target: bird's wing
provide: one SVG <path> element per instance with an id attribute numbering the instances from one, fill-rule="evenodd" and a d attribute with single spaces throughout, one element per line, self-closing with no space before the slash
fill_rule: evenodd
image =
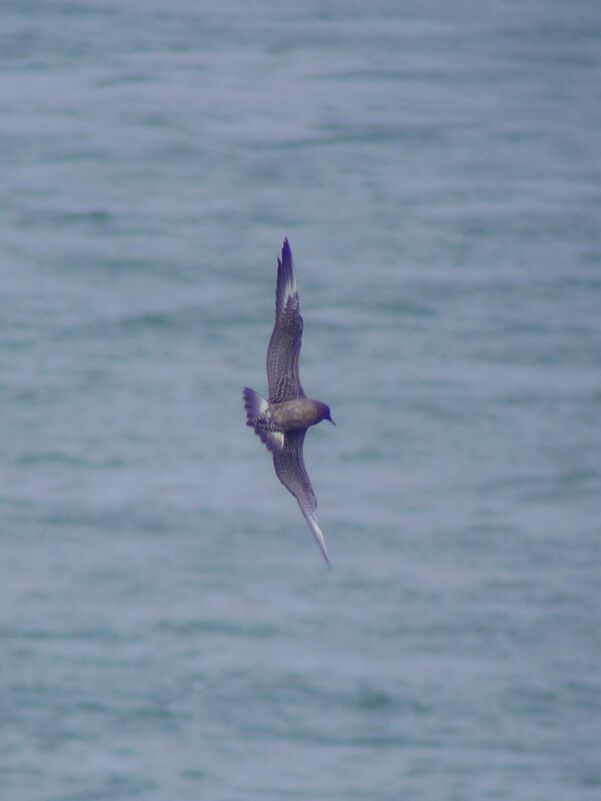
<path id="1" fill-rule="evenodd" d="M 267 373 L 269 389 L 269 402 L 276 403 L 305 396 L 299 377 L 299 356 L 302 342 L 303 320 L 299 310 L 299 301 L 292 256 L 288 240 L 284 239 L 281 257 L 278 261 L 276 292 L 276 304 L 275 323 L 267 351 Z"/>
<path id="2" fill-rule="evenodd" d="M 279 479 L 289 491 L 295 497 L 328 565 L 332 567 L 327 552 L 323 534 L 320 528 L 317 512 L 317 502 L 303 461 L 303 443 L 307 429 L 286 432 L 283 449 L 273 455 L 274 468 Z"/>

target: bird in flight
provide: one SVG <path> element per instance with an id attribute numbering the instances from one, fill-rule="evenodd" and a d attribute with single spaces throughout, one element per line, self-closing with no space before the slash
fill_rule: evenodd
<path id="1" fill-rule="evenodd" d="M 306 397 L 299 376 L 299 356 L 302 342 L 303 320 L 299 310 L 299 298 L 291 250 L 286 238 L 278 259 L 275 308 L 275 323 L 268 347 L 266 360 L 269 392 L 269 401 L 250 388 L 244 388 L 243 394 L 247 425 L 253 429 L 272 454 L 275 471 L 280 481 L 296 499 L 328 566 L 331 566 L 317 514 L 317 502 L 303 461 L 303 444 L 308 428 L 326 419 L 334 424 L 328 404 Z"/>

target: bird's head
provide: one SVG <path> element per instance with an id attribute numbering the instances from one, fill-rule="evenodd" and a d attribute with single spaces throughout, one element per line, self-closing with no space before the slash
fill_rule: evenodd
<path id="1" fill-rule="evenodd" d="M 330 407 L 326 404 L 324 404 L 323 417 L 322 419 L 327 420 L 333 424 L 334 425 L 336 425 L 335 422 L 331 416 L 331 414 Z"/>

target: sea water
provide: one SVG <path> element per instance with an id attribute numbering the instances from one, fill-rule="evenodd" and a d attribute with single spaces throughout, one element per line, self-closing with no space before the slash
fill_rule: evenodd
<path id="1" fill-rule="evenodd" d="M 50 3 L 22 0 L 0 9 L 0 244 L 0 797 L 9 801 L 282 801 L 484 801 L 592 801 L 601 797 L 601 12 L 592 2 L 285 2 L 89 0 Z M 276 258 L 285 235 L 293 245 L 305 329 L 300 371 L 307 394 L 329 403 L 338 426 L 320 425 L 306 436 L 305 454 L 334 568 L 329 573 L 294 500 L 276 480 L 268 453 L 244 422 L 241 388 L 266 389 L 264 358 L 273 320 Z"/>

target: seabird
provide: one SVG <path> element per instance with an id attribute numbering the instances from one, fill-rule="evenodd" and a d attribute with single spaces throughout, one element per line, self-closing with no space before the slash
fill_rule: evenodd
<path id="1" fill-rule="evenodd" d="M 334 424 L 328 404 L 306 397 L 299 376 L 299 356 L 302 342 L 303 320 L 299 310 L 299 298 L 291 250 L 286 238 L 278 261 L 275 306 L 275 323 L 267 351 L 267 373 L 269 392 L 269 401 L 250 388 L 244 388 L 243 394 L 247 425 L 253 429 L 272 454 L 275 471 L 280 481 L 296 499 L 328 565 L 331 566 L 317 514 L 317 502 L 303 460 L 303 444 L 308 428 L 326 419 Z"/>

